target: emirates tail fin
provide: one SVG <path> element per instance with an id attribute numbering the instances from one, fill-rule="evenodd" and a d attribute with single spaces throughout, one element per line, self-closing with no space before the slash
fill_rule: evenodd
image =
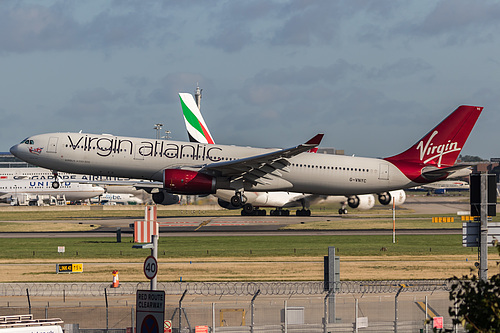
<path id="1" fill-rule="evenodd" d="M 179 93 L 181 104 L 182 109 L 186 127 L 190 141 L 191 142 L 214 144 L 214 140 L 210 132 L 192 95 L 188 93 Z"/>

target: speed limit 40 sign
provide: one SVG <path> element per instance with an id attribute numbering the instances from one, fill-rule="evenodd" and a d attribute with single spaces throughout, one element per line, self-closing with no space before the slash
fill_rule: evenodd
<path id="1" fill-rule="evenodd" d="M 153 279 L 157 275 L 158 267 L 157 260 L 152 256 L 148 256 L 145 261 L 144 264 L 144 272 L 145 276 L 149 279 Z"/>

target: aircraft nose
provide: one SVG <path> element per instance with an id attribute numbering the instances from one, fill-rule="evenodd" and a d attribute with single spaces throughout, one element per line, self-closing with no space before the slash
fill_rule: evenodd
<path id="1" fill-rule="evenodd" d="M 17 157 L 19 152 L 19 144 L 17 144 L 13 146 L 10 149 L 10 153 L 15 156 Z"/>

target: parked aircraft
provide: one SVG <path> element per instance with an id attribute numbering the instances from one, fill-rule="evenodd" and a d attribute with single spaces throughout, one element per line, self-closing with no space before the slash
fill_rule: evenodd
<path id="1" fill-rule="evenodd" d="M 170 194 L 165 196 L 156 188 L 159 186 L 152 186 L 150 182 L 114 177 L 60 172 L 58 175 L 58 181 L 65 181 L 78 182 L 84 184 L 92 184 L 100 186 L 104 188 L 106 193 L 117 194 L 130 194 L 136 197 L 144 193 L 143 190 L 151 194 L 154 202 L 158 204 L 169 205 L 178 203 L 180 199 L 178 195 Z M 39 167 L 21 167 L 19 168 L 0 168 L 0 181 L 6 179 L 12 180 L 17 179 L 46 180 L 50 180 L 51 183 L 56 179 L 51 170 Z"/>
<path id="2" fill-rule="evenodd" d="M 45 201 L 50 204 L 53 200 L 72 201 L 77 201 L 89 199 L 93 197 L 104 194 L 104 188 L 89 184 L 81 184 L 76 182 L 62 181 L 58 189 L 52 188 L 52 181 L 44 180 L 36 180 L 22 179 L 20 180 L 0 180 L 0 198 L 5 201 L 14 205 L 35 205 L 40 204 L 41 201 Z"/>
<path id="3" fill-rule="evenodd" d="M 43 180 L 47 180 L 54 181 L 55 178 L 51 170 L 39 167 L 18 167 L 14 168 L 0 168 L 0 180 L 8 179 L 9 180 L 22 179 Z M 100 176 L 83 174 L 68 173 L 62 172 L 58 174 L 58 180 L 63 181 L 72 181 L 70 182 L 79 181 L 120 181 L 126 179 L 115 177 Z"/>
<path id="4" fill-rule="evenodd" d="M 131 194 L 127 193 L 106 193 L 92 199 L 91 198 L 91 203 L 95 203 L 111 205 L 135 205 L 142 204 L 143 200 L 140 199 Z"/>
<path id="5" fill-rule="evenodd" d="M 302 154 L 320 144 L 323 134 L 318 134 L 303 144 L 285 149 L 270 149 L 221 145 L 213 145 L 164 140 L 81 133 L 50 133 L 31 136 L 11 148 L 11 153 L 29 163 L 54 170 L 55 175 L 60 171 L 67 172 L 163 181 L 162 193 L 193 194 L 214 194 L 218 188 L 235 191 L 230 201 L 233 206 L 240 206 L 245 203 L 245 191 L 288 191 L 324 195 L 341 195 L 356 196 L 361 194 L 378 193 L 380 201 L 391 202 L 390 191 L 412 187 L 444 179 L 453 171 L 465 167 L 454 164 L 483 108 L 475 106 L 460 106 L 420 140 L 404 152 L 384 159 L 322 154 Z M 59 181 L 54 181 L 53 185 L 57 186 Z"/>
<path id="6" fill-rule="evenodd" d="M 342 206 L 338 209 L 339 214 L 347 214 L 347 204 L 352 208 L 356 208 L 365 210 L 373 208 L 375 204 L 375 198 L 373 194 L 363 194 L 349 197 L 343 196 L 331 196 L 280 191 L 274 192 L 245 192 L 246 201 L 242 207 L 235 207 L 230 202 L 233 195 L 231 190 L 218 189 L 214 195 L 218 198 L 218 204 L 222 207 L 228 209 L 238 209 L 242 208 L 241 215 L 265 215 L 266 211 L 258 208 L 267 207 L 272 207 L 277 208 L 269 213 L 274 216 L 288 216 L 290 211 L 285 208 L 298 207 L 303 207 L 295 212 L 297 216 L 311 216 L 310 206 L 327 200 L 331 203 L 338 203 Z M 198 106 L 193 96 L 189 93 L 179 93 L 180 101 L 186 128 L 190 142 L 209 144 L 215 144 L 215 141 L 211 134 Z M 396 205 L 402 205 L 406 199 L 406 195 L 403 190 L 389 191 Z M 385 202 L 384 205 L 389 204 L 389 202 Z"/>
<path id="7" fill-rule="evenodd" d="M 420 191 L 424 191 L 433 192 L 437 194 L 443 194 L 447 192 L 462 191 L 469 191 L 469 183 L 464 181 L 454 180 L 444 180 L 434 183 L 432 183 L 412 188 L 409 190 Z"/>

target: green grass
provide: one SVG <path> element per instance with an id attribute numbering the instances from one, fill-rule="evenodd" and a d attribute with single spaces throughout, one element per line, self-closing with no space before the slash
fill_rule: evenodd
<path id="1" fill-rule="evenodd" d="M 58 211 L 46 209 L 45 211 L 42 206 L 36 211 L 0 211 L 0 221 L 35 221 L 58 220 L 77 220 L 82 219 L 127 218 L 133 218 L 144 219 L 144 207 L 139 205 L 137 209 L 129 210 L 120 210 L 116 209 L 110 210 L 72 210 L 70 209 Z M 165 217 L 207 216 L 224 216 L 239 215 L 239 211 L 218 210 L 214 211 L 209 210 L 205 211 L 197 210 L 194 205 L 192 210 L 158 210 L 158 218 Z"/>
<path id="2" fill-rule="evenodd" d="M 462 235 L 405 235 L 397 236 L 397 244 L 392 244 L 392 236 L 388 236 L 266 236 L 192 237 L 164 237 L 159 239 L 159 258 L 188 258 L 196 261 L 206 258 L 229 257 L 293 257 L 310 256 L 321 257 L 327 254 L 328 246 L 335 246 L 339 256 L 382 256 L 409 255 L 452 255 L 478 253 L 476 248 L 463 248 L 461 242 Z M 54 260 L 69 259 L 86 259 L 99 258 L 120 259 L 141 260 L 151 252 L 148 250 L 132 249 L 132 238 L 122 238 L 122 243 L 116 243 L 116 238 L 48 238 L 2 239 L 0 243 L 0 259 L 50 259 Z M 58 246 L 65 246 L 66 253 L 62 254 L 57 253 Z M 492 248 L 491 252 L 496 254 L 496 249 Z M 380 251 L 384 247 L 388 251 Z"/>

